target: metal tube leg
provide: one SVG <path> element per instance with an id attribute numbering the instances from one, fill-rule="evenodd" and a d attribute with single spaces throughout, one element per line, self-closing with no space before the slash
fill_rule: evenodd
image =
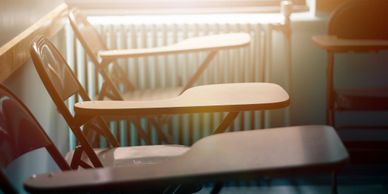
<path id="1" fill-rule="evenodd" d="M 337 183 L 338 179 L 337 181 L 337 173 L 335 172 L 333 172 L 332 177 L 332 185 L 331 185 L 332 187 L 331 194 L 338 194 L 338 189 L 337 185 L 338 187 Z"/>
<path id="2" fill-rule="evenodd" d="M 211 194 L 218 194 L 221 190 L 223 186 L 224 183 L 222 182 L 216 182 L 213 188 L 210 193 Z"/>

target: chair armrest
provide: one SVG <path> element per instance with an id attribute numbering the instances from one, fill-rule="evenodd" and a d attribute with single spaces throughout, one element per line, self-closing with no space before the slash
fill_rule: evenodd
<path id="1" fill-rule="evenodd" d="M 386 40 L 368 39 L 345 39 L 337 38 L 336 36 L 324 35 L 318 35 L 312 37 L 313 42 L 317 44 L 320 47 L 325 50 L 333 52 L 348 52 L 352 51 L 359 52 L 369 52 L 383 50 L 387 50 L 388 48 L 388 41 Z"/>
<path id="2" fill-rule="evenodd" d="M 179 96 L 173 98 L 161 100 L 139 101 L 88 101 L 77 103 L 74 109 L 77 116 L 90 118 L 96 116 L 131 116 L 170 114 L 198 113 L 203 112 L 235 112 L 257 110 L 265 110 L 281 108 L 285 107 L 289 105 L 289 96 L 287 92 L 278 85 L 270 83 L 232 83 L 230 84 L 219 84 L 199 86 L 191 88 L 187 90 Z"/>
<path id="3" fill-rule="evenodd" d="M 212 35 L 192 38 L 186 39 L 175 44 L 161 47 L 138 49 L 133 49 L 101 51 L 98 53 L 101 58 L 106 59 L 111 59 L 133 57 L 139 57 L 152 56 L 174 54 L 178 54 L 190 52 L 208 51 L 212 50 L 229 49 L 243 47 L 249 45 L 250 41 L 250 36 L 246 33 L 235 33 L 231 34 Z"/>
<path id="4" fill-rule="evenodd" d="M 25 181 L 24 185 L 27 191 L 34 193 L 48 192 L 93 191 L 132 191 L 136 193 L 142 189 L 171 184 L 188 183 L 201 183 L 205 181 L 236 180 L 255 178 L 259 176 L 285 176 L 318 173 L 332 173 L 342 168 L 348 160 L 349 155 L 333 128 L 328 126 L 294 126 L 261 130 L 254 130 L 219 134 L 203 138 L 194 144 L 188 152 L 171 160 L 151 165 L 136 165 L 125 167 L 113 167 L 61 172 L 34 176 Z"/>

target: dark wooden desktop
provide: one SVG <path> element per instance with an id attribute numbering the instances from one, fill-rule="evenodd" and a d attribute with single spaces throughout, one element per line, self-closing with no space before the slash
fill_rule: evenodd
<path id="1" fill-rule="evenodd" d="M 348 154 L 333 128 L 326 126 L 306 126 L 302 127 L 292 127 L 225 133 L 210 136 L 196 142 L 186 154 L 168 161 L 153 165 L 142 165 L 126 167 L 113 167 L 44 174 L 31 177 L 25 183 L 26 190 L 33 193 L 52 192 L 99 191 L 124 191 L 128 189 L 132 191 L 140 191 L 145 188 L 165 186 L 169 184 L 190 183 L 201 183 L 207 181 L 241 180 L 262 177 L 285 176 L 297 174 L 307 174 L 323 172 L 335 172 L 343 166 L 348 159 Z"/>

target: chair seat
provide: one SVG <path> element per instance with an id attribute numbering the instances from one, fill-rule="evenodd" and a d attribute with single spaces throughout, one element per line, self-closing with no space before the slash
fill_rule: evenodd
<path id="1" fill-rule="evenodd" d="M 123 98 L 126 100 L 140 101 L 145 100 L 155 100 L 172 98 L 178 96 L 182 92 L 183 88 L 184 87 L 173 87 L 169 88 L 161 88 L 155 89 L 137 90 L 129 92 L 123 94 Z"/>
<path id="2" fill-rule="evenodd" d="M 190 148 L 186 146 L 178 145 L 149 145 L 145 146 L 135 146 L 127 147 L 105 148 L 95 148 L 94 150 L 104 166 L 118 166 L 141 165 L 145 165 L 158 163 L 181 155 L 187 152 Z M 71 162 L 74 152 L 72 151 L 67 153 L 65 158 L 69 162 Z M 83 160 L 89 164 L 92 163 L 87 159 Z"/>
<path id="3" fill-rule="evenodd" d="M 335 97 L 336 103 L 335 108 L 340 111 L 356 111 L 360 110 L 367 111 L 381 111 L 388 110 L 388 87 L 383 87 L 381 88 L 365 88 L 361 89 L 343 90 L 338 90 Z"/>

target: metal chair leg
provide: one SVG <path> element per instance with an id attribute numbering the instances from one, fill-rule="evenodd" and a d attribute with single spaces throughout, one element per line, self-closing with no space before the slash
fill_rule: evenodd
<path id="1" fill-rule="evenodd" d="M 224 184 L 223 182 L 216 182 L 213 188 L 210 193 L 211 194 L 218 194 L 221 190 Z"/>
<path id="2" fill-rule="evenodd" d="M 332 177 L 332 186 L 331 184 L 332 188 L 331 193 L 334 194 L 338 194 L 338 189 L 337 185 L 338 187 L 337 183 L 338 185 L 337 180 L 338 182 L 337 177 L 337 173 L 335 172 L 333 172 Z"/>

